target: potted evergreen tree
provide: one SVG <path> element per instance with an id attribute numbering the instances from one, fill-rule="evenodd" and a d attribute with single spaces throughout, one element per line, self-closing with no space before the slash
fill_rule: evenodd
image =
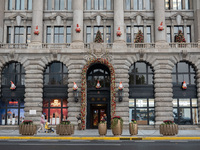
<path id="1" fill-rule="evenodd" d="M 98 129 L 100 137 L 101 136 L 105 136 L 107 133 L 107 123 L 104 117 L 102 117 L 100 123 L 98 125 Z"/>
<path id="2" fill-rule="evenodd" d="M 143 34 L 141 30 L 139 30 L 134 40 L 134 43 L 144 43 L 144 38 Z M 141 44 L 139 44 L 135 47 L 137 48 L 141 48 L 144 46 Z"/>
<path id="3" fill-rule="evenodd" d="M 179 47 L 185 47 L 185 44 L 182 43 L 186 43 L 186 41 L 184 35 L 180 29 L 178 32 L 178 35 L 175 36 L 175 42 L 179 43 L 178 46 Z"/>
<path id="4" fill-rule="evenodd" d="M 173 122 L 175 121 L 168 120 L 164 120 L 162 124 L 161 123 L 159 130 L 160 128 L 160 134 L 164 135 L 165 136 L 173 136 L 177 134 L 178 134 L 178 125 Z"/>
<path id="5" fill-rule="evenodd" d="M 129 124 L 129 131 L 131 135 L 137 135 L 138 133 L 138 127 L 137 123 L 133 118 Z"/>
<path id="6" fill-rule="evenodd" d="M 123 126 L 123 119 L 119 116 L 114 116 L 111 121 L 111 126 L 112 132 L 114 136 L 120 136 L 122 134 Z"/>

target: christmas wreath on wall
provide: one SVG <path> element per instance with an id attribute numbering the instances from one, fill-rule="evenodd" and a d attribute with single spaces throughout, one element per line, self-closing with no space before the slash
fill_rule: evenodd
<path id="1" fill-rule="evenodd" d="M 82 125 L 82 129 L 85 129 L 85 125 L 86 121 L 85 122 L 86 116 L 86 108 L 87 104 L 86 97 L 87 88 L 86 83 L 86 77 L 87 71 L 90 66 L 95 63 L 100 63 L 105 65 L 109 68 L 111 75 L 111 87 L 110 85 L 111 89 L 111 118 L 115 116 L 116 103 L 115 98 L 115 73 L 114 68 L 110 62 L 106 59 L 102 58 L 96 58 L 98 59 L 93 58 L 92 60 L 91 58 L 83 68 L 82 72 L 82 76 L 81 93 L 81 115 Z"/>

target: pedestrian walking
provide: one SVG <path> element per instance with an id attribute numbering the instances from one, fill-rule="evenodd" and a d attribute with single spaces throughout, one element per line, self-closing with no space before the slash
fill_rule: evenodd
<path id="1" fill-rule="evenodd" d="M 82 130 L 82 123 L 81 118 L 81 114 L 80 114 L 76 116 L 78 124 L 78 130 Z"/>
<path id="2" fill-rule="evenodd" d="M 40 129 L 39 127 L 38 132 L 40 132 L 41 128 L 44 133 L 44 126 L 45 124 L 44 115 L 41 115 L 40 125 Z"/>

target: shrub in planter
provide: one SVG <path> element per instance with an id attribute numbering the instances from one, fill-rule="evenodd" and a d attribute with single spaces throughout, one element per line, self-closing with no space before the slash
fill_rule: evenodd
<path id="1" fill-rule="evenodd" d="M 170 135 L 168 136 L 172 136 L 178 134 L 178 125 L 173 122 L 174 121 L 168 120 L 164 120 L 162 124 L 160 126 L 160 134 L 167 136 Z"/>
<path id="2" fill-rule="evenodd" d="M 19 134 L 26 135 L 33 135 L 37 133 L 36 130 L 37 132 L 37 126 L 33 124 L 33 121 L 31 120 L 24 120 L 19 126 Z"/>
<path id="3" fill-rule="evenodd" d="M 137 135 L 138 133 L 138 127 L 137 123 L 133 118 L 129 124 L 129 131 L 131 135 Z"/>
<path id="4" fill-rule="evenodd" d="M 98 129 L 100 137 L 101 136 L 105 136 L 107 133 L 107 123 L 105 119 L 103 117 L 98 125 Z"/>
<path id="5" fill-rule="evenodd" d="M 120 116 L 116 116 L 112 118 L 111 122 L 111 126 L 112 132 L 114 136 L 120 136 L 122 134 L 123 124 L 123 120 Z"/>
<path id="6" fill-rule="evenodd" d="M 72 133 L 71 128 L 70 121 L 66 120 L 68 121 L 63 121 L 58 125 L 56 125 L 56 133 L 60 135 L 71 135 Z"/>

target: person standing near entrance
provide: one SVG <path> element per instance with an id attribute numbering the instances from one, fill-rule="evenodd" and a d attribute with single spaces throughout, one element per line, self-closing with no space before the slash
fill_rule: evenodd
<path id="1" fill-rule="evenodd" d="M 38 132 L 40 132 L 41 128 L 44 133 L 44 123 L 45 125 L 44 115 L 41 116 L 40 125 L 40 129 L 39 127 Z"/>
<path id="2" fill-rule="evenodd" d="M 81 118 L 81 114 L 80 114 L 76 116 L 78 124 L 78 130 L 82 130 L 82 123 Z"/>

